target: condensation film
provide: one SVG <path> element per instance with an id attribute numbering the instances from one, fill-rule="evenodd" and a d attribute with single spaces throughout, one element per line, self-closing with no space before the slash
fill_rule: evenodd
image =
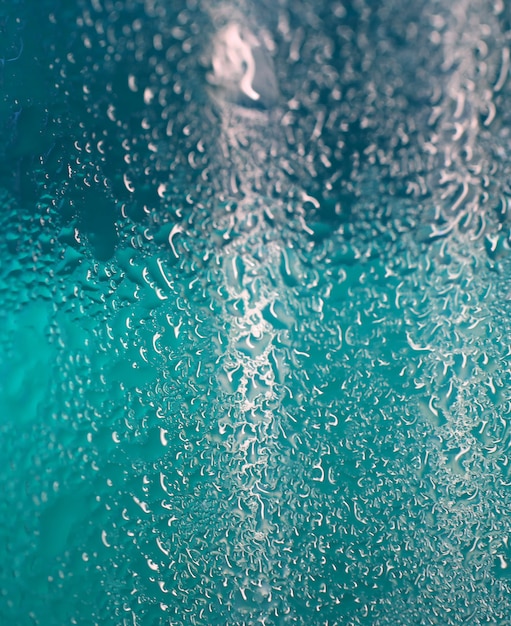
<path id="1" fill-rule="evenodd" d="M 511 625 L 511 4 L 499 0 L 0 0 L 0 624 L 7 626 L 395 626 Z"/>

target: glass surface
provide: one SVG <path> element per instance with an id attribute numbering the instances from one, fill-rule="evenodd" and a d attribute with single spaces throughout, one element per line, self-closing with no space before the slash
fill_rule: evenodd
<path id="1" fill-rule="evenodd" d="M 511 443 L 510 78 L 511 8 L 501 0 L 339 0 L 5 0 L 0 3 L 0 529 L 0 623 L 12 625 L 347 625 L 506 624 L 511 614 Z"/>

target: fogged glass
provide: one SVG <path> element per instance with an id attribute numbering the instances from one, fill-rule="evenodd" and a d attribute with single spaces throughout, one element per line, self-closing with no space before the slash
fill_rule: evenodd
<path id="1" fill-rule="evenodd" d="M 14 0 L 0 3 L 0 444 L 0 623 L 17 625 L 109 624 L 116 625 L 326 625 L 505 624 L 511 612 L 510 317 L 509 188 L 510 11 L 506 3 L 485 1 L 235 0 Z"/>

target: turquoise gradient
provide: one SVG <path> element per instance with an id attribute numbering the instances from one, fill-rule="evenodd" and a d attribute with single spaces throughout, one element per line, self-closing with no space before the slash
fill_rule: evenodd
<path id="1" fill-rule="evenodd" d="M 0 160 L 0 460 L 0 623 L 16 625 L 346 625 L 507 624 L 511 614 L 510 477 L 511 328 L 509 230 L 509 9 L 486 2 L 328 2 L 165 2 L 158 0 L 80 0 L 75 3 L 26 0 L 0 4 L 1 47 Z"/>

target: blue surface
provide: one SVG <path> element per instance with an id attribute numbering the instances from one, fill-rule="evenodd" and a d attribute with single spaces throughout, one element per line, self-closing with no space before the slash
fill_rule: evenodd
<path id="1" fill-rule="evenodd" d="M 480 0 L 401 2 L 189 2 L 84 0 L 69 3 L 26 0 L 0 4 L 2 100 L 0 104 L 0 290 L 2 294 L 0 348 L 0 623 L 17 625 L 112 624 L 418 625 L 507 624 L 511 614 L 510 346 L 509 165 L 509 8 Z"/>

